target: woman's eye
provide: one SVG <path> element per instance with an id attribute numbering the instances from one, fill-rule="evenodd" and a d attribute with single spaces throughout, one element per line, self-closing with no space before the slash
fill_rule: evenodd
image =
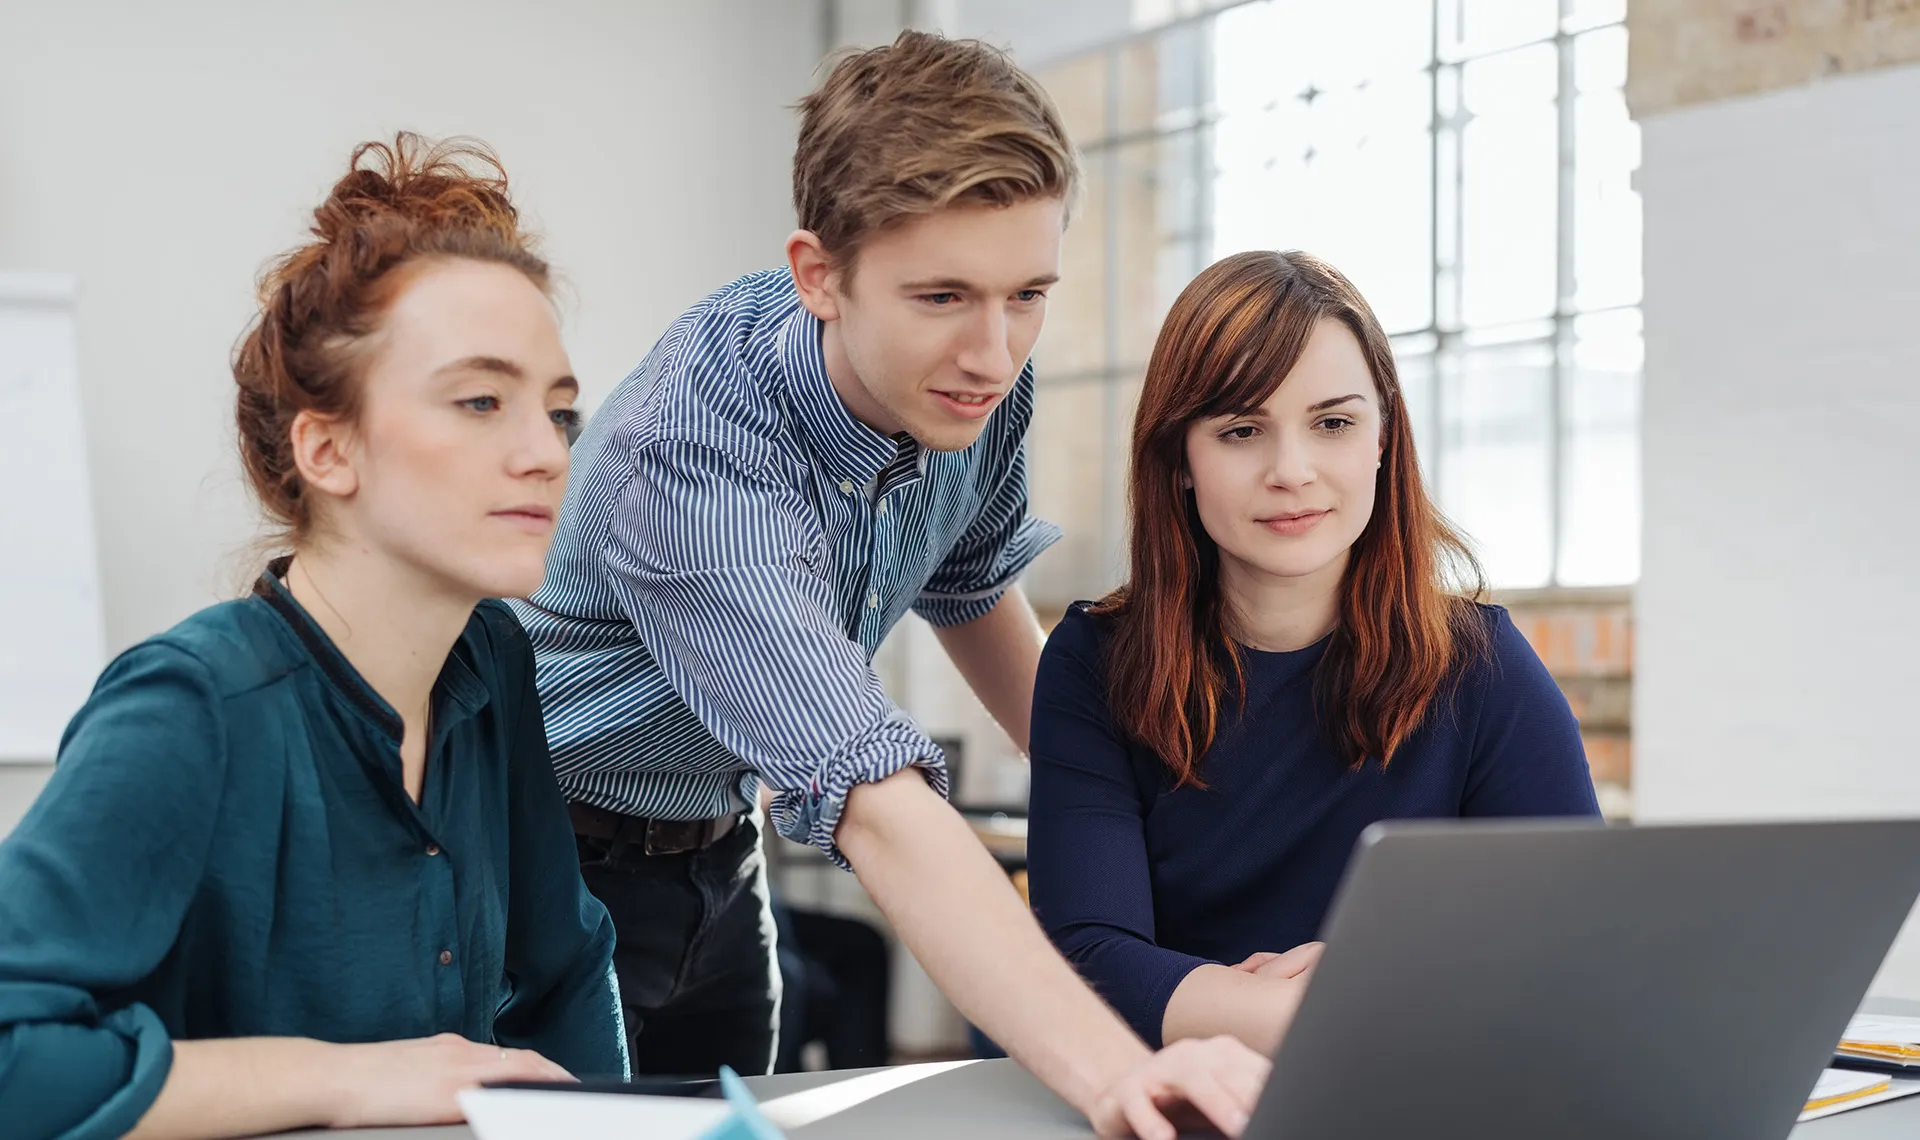
<path id="1" fill-rule="evenodd" d="M 1329 417 L 1320 421 L 1320 426 L 1323 430 L 1336 434 L 1343 432 L 1351 428 L 1355 423 L 1352 419 L 1344 417 Z"/>
<path id="2" fill-rule="evenodd" d="M 499 398 L 491 395 L 476 397 L 459 401 L 459 405 L 474 411 L 484 413 L 498 410 L 500 406 Z"/>
<path id="3" fill-rule="evenodd" d="M 1258 429 L 1252 425 L 1239 425 L 1228 429 L 1220 434 L 1220 438 L 1228 440 L 1244 440 L 1252 438 Z"/>

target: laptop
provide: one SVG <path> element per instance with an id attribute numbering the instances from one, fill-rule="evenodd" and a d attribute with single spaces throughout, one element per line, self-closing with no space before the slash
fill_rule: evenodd
<path id="1" fill-rule="evenodd" d="M 1428 1140 L 1483 1138 L 1758 1140 L 1785 1137 L 1920 892 L 1920 820 L 1616 827 L 1573 821 L 1388 823 L 1363 834 L 1325 929 L 1326 950 L 1245 1134 L 1246 1140 L 1418 1137 Z"/>

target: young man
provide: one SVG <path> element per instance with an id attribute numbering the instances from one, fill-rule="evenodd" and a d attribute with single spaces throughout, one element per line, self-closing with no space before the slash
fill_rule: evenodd
<path id="1" fill-rule="evenodd" d="M 772 1053 L 778 986 L 753 806 L 761 782 L 777 793 L 772 814 L 782 833 L 849 865 L 930 974 L 965 1014 L 1106 1132 L 1172 1137 L 1160 1108 L 1183 1102 L 1234 1134 L 1252 1108 L 1267 1062 L 1229 1039 L 1184 1043 L 1154 1056 L 1070 970 L 944 795 L 942 754 L 883 693 L 870 658 L 908 608 L 927 619 L 981 701 L 1024 750 L 1042 633 L 1014 579 L 1058 534 L 1028 513 L 1023 444 L 1034 398 L 1028 355 L 1039 333 L 1078 173 L 1071 145 L 1047 96 L 996 50 L 908 31 L 895 44 L 844 59 L 803 103 L 793 189 L 801 227 L 787 241 L 788 267 L 739 279 L 688 311 L 608 400 L 581 439 L 545 586 L 519 611 L 540 654 L 539 681 L 555 764 L 572 805 L 587 884 L 612 912 L 619 939 L 616 960 L 637 1072 L 765 1071 Z"/>

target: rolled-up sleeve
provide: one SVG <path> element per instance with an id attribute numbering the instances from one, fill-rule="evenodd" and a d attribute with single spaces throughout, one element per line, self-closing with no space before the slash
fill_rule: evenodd
<path id="1" fill-rule="evenodd" d="M 983 617 L 1035 559 L 1062 537 L 1058 526 L 1030 514 L 1026 462 L 1026 444 L 1022 441 L 1011 464 L 978 516 L 932 574 L 912 608 L 916 614 L 935 626 L 953 626 Z"/>
<path id="2" fill-rule="evenodd" d="M 940 751 L 887 697 L 860 647 L 846 637 L 836 617 L 824 536 L 798 489 L 772 476 L 756 457 L 696 440 L 656 439 L 633 449 L 634 475 L 614 503 L 605 558 L 617 596 L 672 689 L 720 744 L 742 759 L 776 794 L 773 822 L 787 838 L 818 847 L 845 867 L 833 835 L 851 788 L 917 765 L 944 796 L 948 782 Z"/>
<path id="3" fill-rule="evenodd" d="M 31 810 L 0 847 L 0 1116 L 11 1139 L 118 1137 L 131 1129 L 155 1101 L 171 1067 L 172 1043 L 157 1014 L 142 1004 L 113 1005 L 104 996 L 129 987 L 153 971 L 171 948 L 202 877 L 224 782 L 225 750 L 219 700 L 207 669 L 188 653 L 153 642 L 128 652 L 111 665 L 66 734 L 54 774 Z"/>

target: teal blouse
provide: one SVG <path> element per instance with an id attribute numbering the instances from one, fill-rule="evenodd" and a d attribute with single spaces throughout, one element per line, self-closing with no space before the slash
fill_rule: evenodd
<path id="1" fill-rule="evenodd" d="M 208 608 L 115 659 L 67 730 L 50 783 L 0 851 L 0 1132 L 13 1139 L 115 1137 L 132 1127 L 156 1097 L 171 1064 L 171 1040 L 266 1035 L 365 1043 L 449 1033 L 541 1052 L 577 1075 L 624 1075 L 627 1065 L 607 912 L 583 887 L 571 828 L 550 766 L 527 637 L 502 603 L 482 602 L 446 661 L 432 695 L 432 734 L 421 803 L 404 793 L 399 754 L 402 724 L 269 571 L 249 598 Z"/>

